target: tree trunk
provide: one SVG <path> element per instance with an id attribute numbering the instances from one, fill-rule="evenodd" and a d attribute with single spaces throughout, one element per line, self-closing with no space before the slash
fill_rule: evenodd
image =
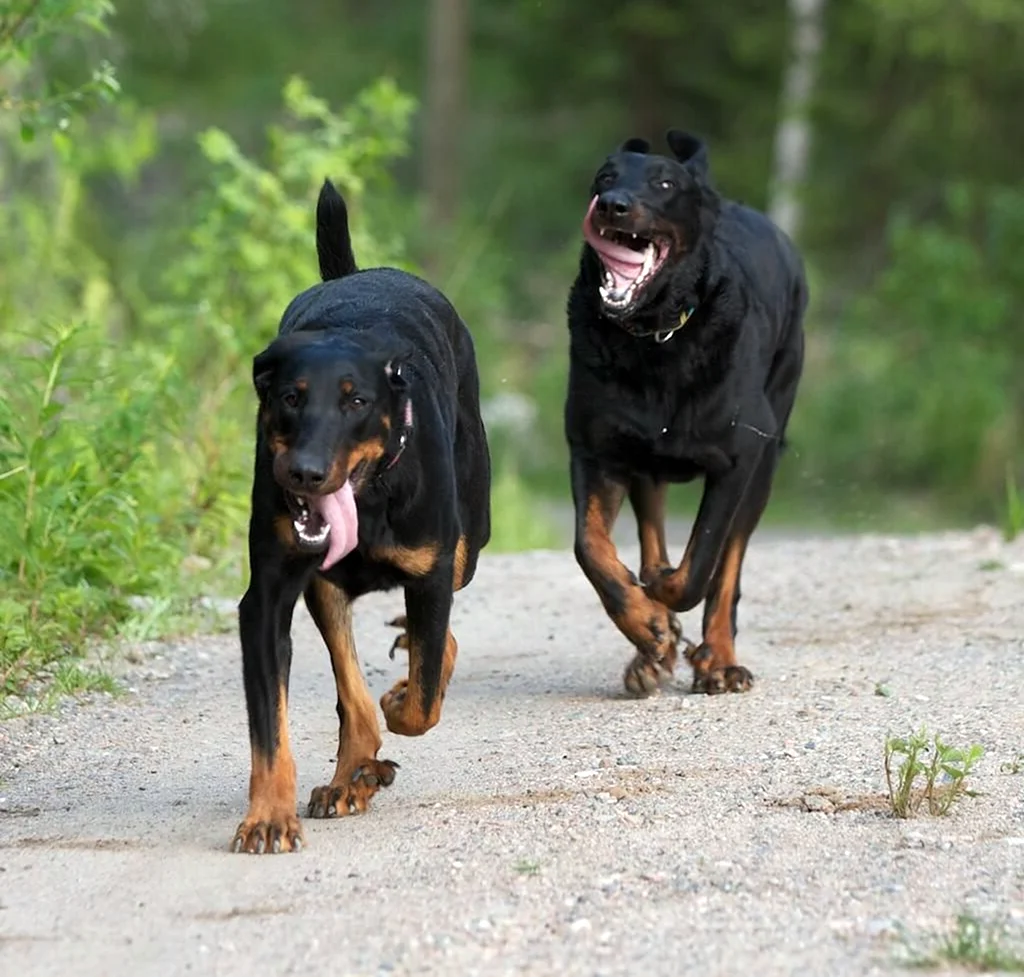
<path id="1" fill-rule="evenodd" d="M 457 214 L 460 185 L 459 165 L 461 153 L 468 32 L 468 11 L 470 0 L 430 0 L 427 71 L 424 121 L 423 186 L 426 198 L 428 220 L 434 228 L 441 229 L 450 225 Z"/>
<path id="2" fill-rule="evenodd" d="M 787 0 L 792 30 L 790 57 L 785 71 L 778 124 L 775 135 L 774 168 L 769 209 L 770 216 L 790 237 L 797 238 L 801 230 L 802 206 L 799 195 L 808 170 L 811 147 L 811 130 L 809 111 L 817 78 L 818 60 L 824 37 L 824 16 L 826 0 Z"/>

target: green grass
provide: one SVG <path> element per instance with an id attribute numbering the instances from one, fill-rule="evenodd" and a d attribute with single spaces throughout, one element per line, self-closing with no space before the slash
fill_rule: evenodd
<path id="1" fill-rule="evenodd" d="M 1010 464 L 1007 464 L 1005 485 L 1006 491 L 1006 497 L 1004 523 L 1003 529 L 1005 538 L 1009 541 L 1013 541 L 1024 529 L 1024 501 L 1019 492 L 1013 468 Z"/>
<path id="2" fill-rule="evenodd" d="M 545 514 L 540 499 L 532 492 L 511 463 L 506 461 L 498 467 L 494 474 L 491 496 L 492 531 L 486 553 L 504 553 L 538 549 L 553 549 L 562 546 L 560 534 Z"/>
<path id="3" fill-rule="evenodd" d="M 930 952 L 913 956 L 908 965 L 917 969 L 938 969 L 951 965 L 970 972 L 985 973 L 991 972 L 1012 973 L 1024 973 L 1024 954 L 1007 945 L 1002 934 L 993 927 L 985 925 L 975 917 L 967 914 L 961 914 L 957 918 L 953 931 L 943 937 Z"/>

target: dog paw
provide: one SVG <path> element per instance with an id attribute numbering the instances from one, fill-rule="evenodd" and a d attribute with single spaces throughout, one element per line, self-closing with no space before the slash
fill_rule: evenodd
<path id="1" fill-rule="evenodd" d="M 643 655 L 638 653 L 632 660 L 626 668 L 623 679 L 626 691 L 632 696 L 639 698 L 648 697 L 656 692 L 673 677 L 673 671 L 665 660 L 653 660 Z"/>
<path id="2" fill-rule="evenodd" d="M 300 821 L 293 811 L 281 811 L 262 818 L 251 815 L 246 817 L 238 827 L 230 847 L 233 853 L 268 854 L 300 851 L 303 845 L 303 834 Z"/>
<path id="3" fill-rule="evenodd" d="M 686 654 L 694 672 L 692 691 L 696 693 L 715 694 L 730 692 L 745 692 L 750 690 L 754 681 L 754 675 L 746 668 L 735 664 L 723 665 L 718 662 L 713 648 L 705 642 L 698 646 L 689 648 Z"/>
<path id="4" fill-rule="evenodd" d="M 380 703 L 388 730 L 399 735 L 412 736 L 422 735 L 435 725 L 439 718 L 439 708 L 435 708 L 432 716 L 427 716 L 419 702 L 414 701 L 414 697 L 409 695 L 409 684 L 407 679 L 401 679 L 390 689 L 382 695 Z"/>
<path id="5" fill-rule="evenodd" d="M 306 816 L 319 819 L 340 817 L 365 812 L 368 808 L 370 799 L 383 787 L 389 787 L 393 782 L 399 765 L 393 761 L 369 759 L 364 761 L 349 775 L 347 783 L 333 783 L 315 788 L 311 793 Z"/>

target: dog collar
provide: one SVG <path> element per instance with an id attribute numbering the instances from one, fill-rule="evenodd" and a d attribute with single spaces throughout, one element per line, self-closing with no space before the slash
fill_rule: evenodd
<path id="1" fill-rule="evenodd" d="M 687 323 L 695 311 L 695 307 L 691 307 L 688 311 L 683 312 L 680 316 L 678 323 L 670 329 L 659 331 L 654 334 L 655 341 L 659 343 L 664 343 L 671 339 L 673 335 Z"/>
<path id="2" fill-rule="evenodd" d="M 385 467 L 384 471 L 390 470 L 398 461 L 407 446 L 408 438 L 413 426 L 413 410 L 411 398 L 406 400 L 404 408 L 403 427 L 399 437 L 399 441 L 397 450 Z"/>

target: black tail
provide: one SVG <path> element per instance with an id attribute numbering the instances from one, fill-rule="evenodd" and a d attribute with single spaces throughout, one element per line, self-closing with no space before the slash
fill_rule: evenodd
<path id="1" fill-rule="evenodd" d="M 342 278 L 355 272 L 357 268 L 352 250 L 348 222 L 347 208 L 343 198 L 331 182 L 326 178 L 319 194 L 316 211 L 316 240 L 321 278 L 325 281 Z"/>

